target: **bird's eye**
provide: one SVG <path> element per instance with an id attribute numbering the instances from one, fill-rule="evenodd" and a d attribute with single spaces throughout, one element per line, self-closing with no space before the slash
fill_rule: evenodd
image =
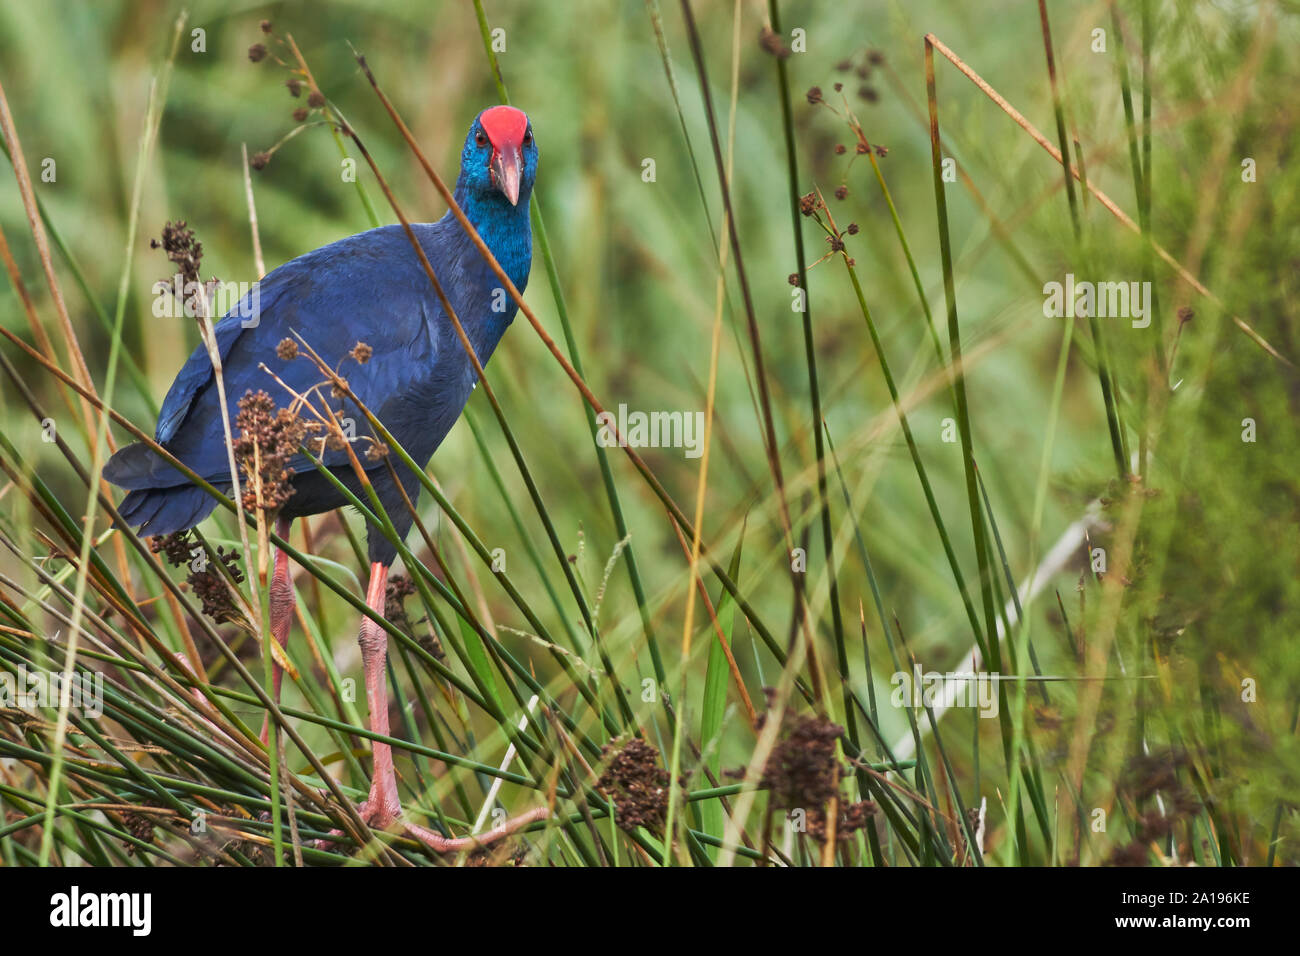
<path id="1" fill-rule="evenodd" d="M 531 146 L 533 141 L 533 136 L 530 130 L 525 133 L 523 140 L 523 146 Z"/>
<path id="2" fill-rule="evenodd" d="M 480 148 L 488 146 L 488 140 L 485 134 L 481 131 L 476 134 L 475 139 L 476 143 Z"/>

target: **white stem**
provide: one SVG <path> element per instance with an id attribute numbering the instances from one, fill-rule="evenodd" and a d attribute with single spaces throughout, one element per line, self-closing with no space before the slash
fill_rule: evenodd
<path id="1" fill-rule="evenodd" d="M 1092 501 L 1080 519 L 1071 524 L 1063 533 L 1028 579 L 1018 586 L 1020 605 L 1027 608 L 1046 587 L 1051 578 L 1066 566 L 1091 531 L 1106 526 L 1100 512 L 1100 502 Z M 953 674 L 968 674 L 968 678 L 944 680 L 941 697 L 934 707 L 934 718 L 936 723 L 965 691 L 965 685 L 974 680 L 982 659 L 978 646 L 973 646 L 959 665 L 952 669 Z M 893 747 L 893 753 L 898 760 L 909 759 L 915 752 L 915 739 L 909 731 Z M 1015 603 L 1009 600 L 1004 609 L 1005 619 L 1014 625 L 1018 620 Z M 996 623 L 998 642 L 1005 640 L 1006 630 L 1001 616 Z M 923 735 L 930 731 L 929 721 L 919 723 L 919 731 Z"/>
<path id="2" fill-rule="evenodd" d="M 488 819 L 503 781 L 502 777 L 496 777 L 493 782 L 471 832 L 471 836 L 480 833 Z M 511 742 L 499 769 L 505 771 L 516 757 L 516 746 Z M 527 704 L 528 715 L 534 713 L 539 700 L 538 696 L 534 694 Z M 521 732 L 526 728 L 528 721 L 527 713 L 519 719 L 518 728 Z"/>

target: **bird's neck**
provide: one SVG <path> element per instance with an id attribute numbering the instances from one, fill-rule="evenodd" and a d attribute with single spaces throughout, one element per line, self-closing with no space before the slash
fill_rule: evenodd
<path id="1" fill-rule="evenodd" d="M 455 199 L 516 287 L 522 291 L 527 281 L 532 256 L 530 223 L 528 210 L 529 190 L 522 191 L 517 205 L 512 205 L 499 192 L 483 193 L 466 188 L 463 183 L 457 183 Z"/>

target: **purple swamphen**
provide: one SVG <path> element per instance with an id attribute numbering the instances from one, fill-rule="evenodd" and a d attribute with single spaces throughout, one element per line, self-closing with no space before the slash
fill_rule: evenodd
<path id="1" fill-rule="evenodd" d="M 478 377 L 402 226 L 392 224 L 334 242 L 278 267 L 259 282 L 256 316 L 249 318 L 246 302 L 215 325 L 231 422 L 237 417 L 237 402 L 249 390 L 283 394 L 283 406 L 293 399 L 268 371 L 297 393 L 329 405 L 338 420 L 352 419 L 358 441 L 374 437 L 364 416 L 348 399 L 333 394 L 315 363 L 276 347 L 296 333 L 332 368 L 339 369 L 359 341 L 370 347 L 367 362 L 348 362 L 344 373 L 350 388 L 423 468 L 458 418 Z M 539 157 L 528 116 L 513 107 L 499 106 L 482 111 L 471 126 L 463 148 L 455 199 L 516 287 L 524 290 L 532 262 L 528 205 Z M 435 223 L 412 226 L 481 363 L 485 365 L 516 312 L 515 304 L 451 212 Z M 208 352 L 200 345 L 177 375 L 160 410 L 155 440 L 215 487 L 230 489 L 229 463 L 218 393 Z M 145 534 L 164 535 L 193 527 L 214 510 L 215 500 L 141 442 L 120 449 L 105 466 L 104 478 L 129 491 L 120 508 L 122 518 Z M 287 541 L 292 519 L 329 511 L 348 502 L 305 455 L 293 458 L 292 493 L 277 511 L 277 533 Z M 420 492 L 419 478 L 395 457 L 377 462 L 358 455 L 399 536 L 405 537 L 413 522 L 401 489 L 414 501 Z M 387 737 L 386 632 L 367 616 L 359 629 L 371 730 Z M 402 817 L 390 745 L 374 741 L 371 793 L 359 812 L 369 825 L 385 828 Z M 295 605 L 286 553 L 276 555 L 270 594 L 270 625 L 275 640 L 286 643 Z M 368 529 L 370 573 L 366 605 L 383 616 L 387 575 L 397 550 L 376 526 Z M 438 851 L 457 850 L 498 839 L 547 814 L 541 807 L 477 837 L 452 839 L 402 820 L 405 830 Z M 320 448 L 321 463 L 349 490 L 366 500 L 346 449 Z M 275 667 L 276 699 L 282 674 Z"/>

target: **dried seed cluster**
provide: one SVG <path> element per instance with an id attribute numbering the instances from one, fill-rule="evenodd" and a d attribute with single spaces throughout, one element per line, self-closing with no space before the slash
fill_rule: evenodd
<path id="1" fill-rule="evenodd" d="M 165 536 L 154 536 L 149 539 L 150 550 L 154 553 L 162 553 L 168 562 L 174 567 L 178 567 L 189 564 L 191 557 L 191 545 L 188 531 L 182 531 Z"/>
<path id="2" fill-rule="evenodd" d="M 416 636 L 414 626 L 405 608 L 405 599 L 416 593 L 416 587 L 409 576 L 398 574 L 390 577 L 386 583 L 384 616 L 406 634 L 413 637 L 420 646 L 438 660 L 445 660 L 445 652 L 437 636 L 430 631 L 426 631 Z"/>
<path id="3" fill-rule="evenodd" d="M 781 740 L 773 749 L 765 765 L 761 780 L 762 786 L 770 791 L 773 804 L 782 809 L 821 807 L 835 794 L 838 786 L 838 772 L 835 745 L 844 732 L 842 727 L 822 718 L 799 716 L 788 720 Z"/>
<path id="4" fill-rule="evenodd" d="M 248 511 L 259 509 L 269 513 L 281 507 L 293 493 L 292 478 L 295 470 L 288 464 L 297 453 L 306 436 L 320 427 L 318 423 L 306 421 L 287 408 L 277 409 L 271 397 L 264 391 L 248 391 L 240 400 L 236 423 L 238 433 L 233 446 L 236 460 L 244 477 L 243 504 Z"/>
<path id="5" fill-rule="evenodd" d="M 127 811 L 122 814 L 122 825 L 130 835 L 141 842 L 152 844 L 154 839 L 155 827 L 154 822 L 150 814 L 133 811 Z M 133 856 L 137 849 L 136 845 L 123 841 L 127 856 Z M 146 807 L 157 807 L 162 806 L 153 799 L 145 800 L 142 805 Z"/>
<path id="6" fill-rule="evenodd" d="M 770 791 L 772 806 L 786 810 L 801 809 L 806 813 L 807 831 L 821 843 L 827 838 L 827 804 L 838 794 L 841 769 L 836 753 L 836 741 L 845 733 L 842 727 L 820 717 L 800 716 L 789 720 L 783 729 L 782 738 L 769 756 L 761 778 L 761 785 Z M 871 800 L 839 805 L 835 829 L 836 842 L 845 840 L 879 811 Z"/>
<path id="7" fill-rule="evenodd" d="M 615 805 L 615 820 L 620 827 L 629 828 L 639 826 L 662 827 L 666 816 L 670 777 L 668 772 L 659 765 L 659 751 L 639 738 L 633 738 L 615 753 L 598 781 L 598 788 L 610 797 Z M 607 756 L 615 748 L 613 741 L 602 750 L 602 756 Z"/>
<path id="8" fill-rule="evenodd" d="M 783 59 L 789 58 L 792 54 L 792 50 L 786 45 L 781 36 L 774 31 L 768 26 L 764 25 L 760 31 L 759 38 L 759 48 L 771 55 Z"/>
<path id="9" fill-rule="evenodd" d="M 1161 803 L 1135 818 L 1133 840 L 1115 848 L 1105 863 L 1112 866 L 1148 866 L 1151 843 L 1167 838 L 1181 822 L 1201 811 L 1202 801 L 1179 781 L 1178 771 L 1190 762 L 1189 756 L 1184 752 L 1165 751 L 1136 756 L 1127 766 L 1122 787 L 1137 806 L 1160 795 Z"/>
<path id="10" fill-rule="evenodd" d="M 806 268 L 810 269 L 836 254 L 843 254 L 847 264 L 851 267 L 856 264 L 855 258 L 847 255 L 845 239 L 846 235 L 857 235 L 860 230 L 856 222 L 850 222 L 842 231 L 837 225 L 825 201 L 819 192 L 814 191 L 801 196 L 798 201 L 798 208 L 801 214 L 814 220 L 826 233 L 825 239 L 829 248 L 825 254 Z M 788 280 L 792 286 L 802 287 L 802 278 L 798 273 L 791 273 Z M 837 198 L 844 198 L 847 194 L 847 186 L 841 186 L 836 191 Z"/>
<path id="11" fill-rule="evenodd" d="M 187 583 L 191 591 L 201 602 L 201 612 L 219 622 L 241 620 L 243 616 L 233 601 L 222 572 L 212 566 L 206 560 L 198 561 L 193 552 L 195 546 L 188 530 L 165 536 L 153 536 L 148 540 L 152 553 L 162 553 L 172 567 L 188 567 Z M 234 548 L 228 552 L 219 545 L 215 554 L 236 586 L 245 579 L 239 567 L 240 553 Z"/>
<path id="12" fill-rule="evenodd" d="M 296 105 L 291 114 L 295 123 L 301 124 L 306 122 L 314 111 L 324 111 L 328 101 L 297 59 L 288 43 L 276 33 L 270 21 L 264 20 L 260 24 L 261 32 L 266 36 L 266 42 L 256 42 L 248 48 L 248 58 L 253 63 L 260 63 L 269 58 L 289 72 L 284 84 L 292 98 L 301 99 L 304 87 L 307 91 L 306 106 Z M 249 164 L 252 169 L 260 171 L 268 165 L 274 153 L 296 132 L 296 128 L 271 147 L 250 156 Z M 345 134 L 349 131 L 332 115 L 327 112 L 324 118 L 326 122 Z"/>
<path id="13" fill-rule="evenodd" d="M 182 220 L 168 222 L 164 226 L 161 239 L 151 239 L 151 248 L 162 248 L 169 260 L 173 262 L 181 276 L 184 284 L 199 283 L 201 262 L 203 254 L 202 244 L 196 239 L 194 231 Z"/>
<path id="14" fill-rule="evenodd" d="M 882 158 L 889 153 L 885 146 L 874 146 L 867 140 L 861 123 L 850 107 L 848 98 L 844 91 L 844 82 L 836 81 L 832 88 L 843 104 L 839 109 L 829 101 L 821 86 L 811 86 L 805 94 L 808 104 L 828 109 L 847 125 L 855 141 L 850 158 L 844 168 L 840 183 L 833 191 L 834 198 L 843 201 L 850 195 L 848 179 L 854 161 L 860 156 L 873 153 Z M 876 103 L 879 99 L 878 91 L 866 81 L 871 77 L 873 68 L 884 63 L 883 53 L 870 49 L 860 56 L 847 58 L 836 64 L 836 70 L 842 73 L 854 72 L 861 82 L 857 91 L 858 97 L 869 103 Z M 815 216 L 827 231 L 832 254 L 843 251 L 843 238 L 832 219 L 828 224 L 818 212 L 826 208 L 820 196 L 811 194 L 800 201 L 800 211 L 806 216 Z M 834 156 L 843 156 L 850 153 L 849 145 L 837 142 L 833 147 Z M 791 285 L 800 285 L 797 281 L 792 280 Z M 854 225 L 850 233 L 857 233 Z"/>

